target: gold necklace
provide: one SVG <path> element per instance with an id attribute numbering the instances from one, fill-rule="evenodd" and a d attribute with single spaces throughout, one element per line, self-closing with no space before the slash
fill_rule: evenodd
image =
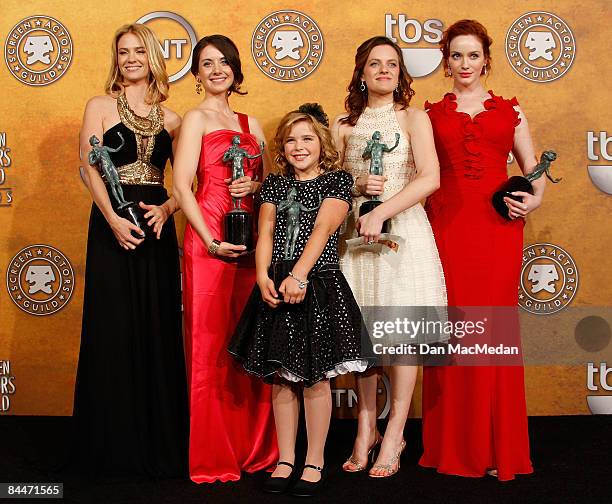
<path id="1" fill-rule="evenodd" d="M 120 119 L 130 130 L 139 135 L 146 137 L 152 137 L 161 132 L 164 126 L 164 114 L 159 104 L 155 103 L 152 107 L 147 117 L 143 117 L 136 114 L 130 107 L 125 94 L 121 94 L 117 99 L 117 107 Z"/>

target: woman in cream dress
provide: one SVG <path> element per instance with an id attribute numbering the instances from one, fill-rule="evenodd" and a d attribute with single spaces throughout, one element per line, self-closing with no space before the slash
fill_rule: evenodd
<path id="1" fill-rule="evenodd" d="M 345 105 L 347 112 L 336 119 L 333 130 L 344 168 L 353 175 L 355 182 L 353 189 L 354 202 L 341 243 L 361 235 L 365 243 L 377 241 L 384 221 L 390 219 L 390 233 L 406 239 L 398 249 L 394 265 L 381 255 L 382 244 L 348 249 L 344 243 L 341 250 L 341 267 L 361 307 L 418 307 L 447 305 L 443 273 L 432 232 L 421 202 L 439 187 L 439 169 L 430 122 L 426 113 L 408 106 L 411 97 L 414 93 L 410 87 L 411 79 L 404 65 L 400 48 L 386 37 L 374 37 L 364 42 L 357 50 L 354 71 Z M 382 439 L 376 428 L 377 371 L 358 376 L 358 431 L 352 454 L 343 466 L 344 471 L 353 472 L 364 470 L 369 456 L 380 443 L 380 453 L 369 474 L 374 477 L 389 477 L 399 470 L 401 453 L 406 445 L 403 434 L 417 374 L 417 365 L 394 365 L 387 370 L 391 384 L 391 409 L 385 435 Z M 394 146 L 399 133 L 398 147 L 383 156 L 384 172 L 382 176 L 369 174 L 369 160 L 363 159 L 362 155 L 375 130 L 381 133 L 380 141 L 390 147 Z M 380 196 L 384 203 L 360 218 L 359 206 L 373 195 Z M 408 315 L 422 311 L 407 310 Z"/>

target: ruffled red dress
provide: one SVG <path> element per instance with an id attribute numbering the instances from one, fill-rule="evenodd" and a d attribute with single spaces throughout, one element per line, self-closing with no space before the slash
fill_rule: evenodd
<path id="1" fill-rule="evenodd" d="M 491 206 L 491 196 L 507 178 L 507 157 L 512 148 L 515 127 L 520 123 L 516 99 L 507 100 L 490 92 L 491 97 L 484 102 L 485 110 L 474 116 L 457 111 L 456 95 L 449 93 L 439 102 L 425 105 L 432 123 L 437 153 L 440 161 L 440 189 L 428 198 L 426 209 L 436 241 L 446 280 L 449 306 L 508 307 L 516 310 L 522 254 L 524 220 L 508 221 L 499 216 Z M 488 469 L 497 469 L 499 480 L 511 480 L 516 475 L 533 472 L 530 460 L 523 365 L 508 366 L 433 366 L 424 368 L 423 385 L 423 431 L 424 453 L 420 461 L 421 466 L 436 468 L 440 473 L 472 477 L 484 476 Z M 518 316 L 514 320 L 518 337 Z"/>
<path id="2" fill-rule="evenodd" d="M 225 261 L 208 253 L 205 245 L 189 224 L 185 230 L 184 247 L 184 310 L 185 344 L 190 402 L 190 424 L 189 469 L 191 479 L 197 483 L 240 479 L 241 471 L 253 472 L 265 469 L 277 462 L 278 454 L 271 400 L 271 387 L 255 377 L 248 375 L 226 350 L 243 308 L 256 281 L 256 275 L 253 254 L 234 261 Z M 205 221 L 213 236 L 222 239 L 224 215 L 231 209 L 231 199 L 225 179 L 231 177 L 231 167 L 222 162 L 224 152 L 229 148 L 234 135 L 241 135 L 241 146 L 252 155 L 260 152 L 256 137 L 249 133 L 247 115 L 238 114 L 242 131 L 220 130 L 211 132 L 203 137 L 197 173 L 198 188 L 195 196 Z M 253 177 L 261 168 L 261 159 L 246 160 L 245 174 Z M 242 200 L 242 208 L 253 211 L 253 199 L 250 195 Z"/>

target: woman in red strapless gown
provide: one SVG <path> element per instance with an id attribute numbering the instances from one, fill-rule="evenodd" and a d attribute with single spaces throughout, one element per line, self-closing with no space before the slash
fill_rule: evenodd
<path id="1" fill-rule="evenodd" d="M 507 178 L 507 159 L 510 151 L 514 151 L 517 161 L 525 172 L 530 172 L 537 164 L 526 121 L 515 99 L 507 100 L 483 89 L 480 79 L 490 68 L 488 47 L 491 41 L 482 25 L 473 21 L 461 21 L 448 28 L 441 43 L 447 75 L 452 74 L 454 81 L 454 93 L 449 93 L 439 102 L 426 105 L 432 123 L 440 167 L 440 189 L 428 198 L 426 208 L 436 241 L 446 280 L 449 306 L 506 307 L 505 312 L 516 310 L 522 252 L 524 216 L 540 204 L 543 190 L 543 179 L 533 183 L 537 194 L 518 193 L 523 202 L 504 199 L 510 210 L 511 221 L 497 215 L 491 204 L 491 196 Z M 457 366 L 424 367 L 423 388 L 423 431 L 424 453 L 419 464 L 446 474 L 479 477 L 488 473 L 502 480 L 513 479 L 515 474 L 531 473 L 523 370 L 522 366 Z M 518 312 L 509 320 L 518 339 Z"/>
<path id="2" fill-rule="evenodd" d="M 189 466 L 191 479 L 198 483 L 205 482 L 239 480 L 241 471 L 252 472 L 266 469 L 275 463 L 278 457 L 271 401 L 271 387 L 248 375 L 231 357 L 226 348 L 255 281 L 255 263 L 252 255 L 240 256 L 245 247 L 223 242 L 223 217 L 232 207 L 232 197 L 242 197 L 242 208 L 253 212 L 253 192 L 259 189 L 262 172 L 261 158 L 244 160 L 245 177 L 229 185 L 232 169 L 222 159 L 236 135 L 240 138 L 240 147 L 252 155 L 259 154 L 263 134 L 256 120 L 243 114 L 234 114 L 229 107 L 228 97 L 231 92 L 240 93 L 239 87 L 242 77 L 238 52 L 233 42 L 219 34 L 202 39 L 194 48 L 192 70 L 206 94 L 204 101 L 185 115 L 175 162 L 174 193 L 189 222 L 184 236 L 184 298 L 185 342 L 190 400 L 190 439 Z M 197 174 L 198 186 L 195 198 L 191 191 L 191 183 Z"/>

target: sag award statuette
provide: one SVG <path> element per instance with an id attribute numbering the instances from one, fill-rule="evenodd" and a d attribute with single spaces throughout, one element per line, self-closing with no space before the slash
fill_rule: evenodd
<path id="1" fill-rule="evenodd" d="M 533 195 L 534 193 L 532 182 L 540 178 L 542 174 L 546 174 L 547 178 L 553 183 L 559 183 L 561 179 L 554 179 L 550 173 L 550 168 L 551 162 L 555 160 L 557 156 L 554 151 L 547 150 L 542 153 L 540 161 L 536 166 L 533 171 L 525 176 L 512 176 L 493 194 L 492 199 L 493 206 L 498 213 L 507 220 L 511 220 L 509 216 L 509 210 L 503 199 L 504 197 L 508 197 L 517 201 L 522 201 L 522 197 L 510 194 L 516 191 L 526 192 Z"/>
<path id="2" fill-rule="evenodd" d="M 97 165 L 105 179 L 117 204 L 116 211 L 119 216 L 126 219 L 141 229 L 144 233 L 144 237 L 149 238 L 155 236 L 152 227 L 147 225 L 146 219 L 144 217 L 145 212 L 134 202 L 126 201 L 124 196 L 117 169 L 111 159 L 109 153 L 115 153 L 122 149 L 125 144 L 124 138 L 119 131 L 117 134 L 121 140 L 119 147 L 113 149 L 107 146 L 101 146 L 98 138 L 94 135 L 90 137 L 89 142 L 92 148 L 89 154 L 88 161 L 91 166 Z M 137 238 L 143 238 L 132 230 L 132 235 Z"/>
<path id="3" fill-rule="evenodd" d="M 241 207 L 241 198 L 232 198 L 232 210 L 224 215 L 224 241 L 237 245 L 245 245 L 248 251 L 253 249 L 253 232 L 252 215 L 246 210 Z M 247 151 L 240 147 L 240 135 L 235 135 L 232 139 L 232 146 L 227 149 L 223 156 L 223 162 L 232 164 L 232 174 L 231 178 L 232 182 L 240 178 L 245 176 L 244 167 L 244 160 L 257 158 L 263 155 L 264 145 L 262 141 L 261 146 L 261 150 L 259 154 L 253 155 L 249 155 Z"/>
<path id="4" fill-rule="evenodd" d="M 311 208 L 305 206 L 296 200 L 297 194 L 297 188 L 291 187 L 287 194 L 287 199 L 280 202 L 277 208 L 277 213 L 286 212 L 286 230 L 283 256 L 283 260 L 274 264 L 273 271 L 273 280 L 277 292 L 283 280 L 289 275 L 297 261 L 295 257 L 295 248 L 300 228 L 300 211 L 310 212 L 318 210 L 321 204 L 321 197 L 319 193 L 319 201 L 317 205 Z"/>
<path id="5" fill-rule="evenodd" d="M 368 140 L 366 147 L 362 155 L 363 159 L 370 159 L 370 164 L 369 173 L 372 175 L 383 175 L 383 161 L 382 163 L 383 154 L 393 151 L 399 144 L 400 137 L 399 132 L 395 134 L 396 141 L 394 146 L 390 147 L 380 142 L 381 134 L 379 131 L 375 131 L 372 136 L 371 140 Z M 359 212 L 360 217 L 371 211 L 382 203 L 379 196 L 375 195 L 360 205 Z M 382 227 L 381 233 L 389 233 L 389 220 L 385 220 Z"/>

